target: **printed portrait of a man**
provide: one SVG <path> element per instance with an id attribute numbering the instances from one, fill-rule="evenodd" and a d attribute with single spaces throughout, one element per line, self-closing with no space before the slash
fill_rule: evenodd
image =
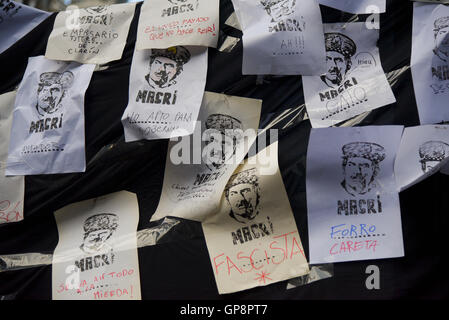
<path id="1" fill-rule="evenodd" d="M 353 40 L 345 35 L 338 33 L 326 33 L 325 36 L 326 62 L 326 66 L 327 72 L 321 76 L 321 79 L 328 87 L 333 88 L 341 85 L 346 75 L 352 67 L 352 58 L 355 54 L 357 50 L 356 45 Z"/>
<path id="2" fill-rule="evenodd" d="M 110 213 L 103 213 L 94 215 L 86 219 L 83 226 L 84 231 L 83 244 L 79 247 L 84 253 L 89 254 L 96 254 L 102 252 L 110 251 L 112 248 L 107 242 L 116 230 L 118 226 L 118 219 L 117 215 Z"/>
<path id="3" fill-rule="evenodd" d="M 260 0 L 260 2 L 263 6 L 267 13 L 272 19 L 272 22 L 280 22 L 288 16 L 294 14 L 294 7 L 296 3 L 296 0 Z"/>
<path id="4" fill-rule="evenodd" d="M 66 94 L 67 89 L 71 87 L 74 79 L 73 72 L 67 71 L 62 73 L 54 72 L 49 72 L 41 74 L 39 80 L 37 94 L 37 103 L 36 108 L 39 114 L 39 115 L 43 116 L 47 114 L 51 114 L 58 111 L 62 106 L 62 101 Z"/>
<path id="5" fill-rule="evenodd" d="M 428 141 L 420 146 L 419 150 L 419 154 L 421 166 L 423 173 L 429 172 L 449 155 L 449 145 L 444 142 L 440 141 Z"/>
<path id="6" fill-rule="evenodd" d="M 259 209 L 260 191 L 257 173 L 255 168 L 246 170 L 232 176 L 231 177 L 225 189 L 225 197 L 231 208 L 231 210 L 229 214 L 231 218 L 241 223 L 246 223 L 254 219 L 259 213 Z"/>
<path id="7" fill-rule="evenodd" d="M 441 81 L 449 80 L 449 16 L 441 17 L 435 20 L 433 32 L 434 32 L 434 43 L 435 41 L 433 52 L 434 55 L 432 61 L 432 77 L 435 82 L 431 87 L 434 89 L 435 93 L 444 93 L 448 88 L 443 84 L 441 84 Z"/>
<path id="8" fill-rule="evenodd" d="M 354 142 L 346 144 L 342 148 L 343 158 L 342 166 L 344 179 L 341 183 L 341 185 L 346 191 L 348 193 L 353 196 L 366 194 L 372 190 L 377 188 L 376 177 L 379 171 L 379 163 L 384 160 L 386 155 L 383 147 L 379 144 L 367 142 Z"/>
<path id="9" fill-rule="evenodd" d="M 176 78 L 182 73 L 184 65 L 190 60 L 191 56 L 190 52 L 185 47 L 180 46 L 176 47 L 172 47 L 167 49 L 152 49 L 151 52 L 149 66 L 149 72 L 145 77 L 146 80 L 153 89 L 160 89 L 167 88 L 177 83 Z"/>
<path id="10" fill-rule="evenodd" d="M 85 9 L 88 13 L 99 15 L 97 14 L 105 14 L 107 12 L 108 6 L 98 6 L 94 7 L 89 7 Z"/>
<path id="11" fill-rule="evenodd" d="M 204 134 L 206 147 L 213 142 L 212 148 L 208 148 L 208 152 L 203 153 L 203 160 L 211 171 L 218 170 L 227 164 L 235 154 L 237 147 L 241 140 L 243 135 L 243 126 L 240 120 L 228 115 L 218 114 L 212 114 L 206 119 L 205 126 L 206 130 Z M 219 141 L 215 141 L 215 135 L 220 137 Z"/>

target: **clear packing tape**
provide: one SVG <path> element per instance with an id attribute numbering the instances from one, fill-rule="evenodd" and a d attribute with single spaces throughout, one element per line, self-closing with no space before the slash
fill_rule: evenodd
<path id="1" fill-rule="evenodd" d="M 51 265 L 53 262 L 53 254 L 45 253 L 20 253 L 22 254 L 0 255 L 0 272 L 24 269 L 47 265 Z M 159 225 L 149 228 L 141 230 L 137 232 L 137 247 L 140 248 L 156 245 L 171 229 L 180 223 L 179 220 L 171 218 L 164 218 Z M 126 236 L 119 240 L 120 245 L 117 247 L 127 247 L 127 241 L 132 240 Z M 73 260 L 74 254 L 68 251 L 64 255 L 64 260 Z"/>

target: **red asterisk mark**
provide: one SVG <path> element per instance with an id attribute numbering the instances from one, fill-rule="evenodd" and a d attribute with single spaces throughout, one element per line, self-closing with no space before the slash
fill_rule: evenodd
<path id="1" fill-rule="evenodd" d="M 265 285 L 266 281 L 267 280 L 273 280 L 267 276 L 271 274 L 269 273 L 265 273 L 265 271 L 260 272 L 262 273 L 256 273 L 256 275 L 260 276 L 254 279 L 255 280 L 259 280 L 259 282 L 262 282 L 262 280 Z"/>

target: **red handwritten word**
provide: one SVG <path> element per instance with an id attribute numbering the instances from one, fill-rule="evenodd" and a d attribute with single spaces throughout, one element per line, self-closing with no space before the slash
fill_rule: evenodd
<path id="1" fill-rule="evenodd" d="M 211 28 L 210 26 L 206 28 L 198 28 L 197 31 L 199 34 L 207 34 L 212 33 L 213 36 L 217 35 L 215 33 L 215 24 L 213 24 Z"/>
<path id="2" fill-rule="evenodd" d="M 344 241 L 340 243 L 336 243 L 332 246 L 330 250 L 330 254 L 333 255 L 344 253 L 349 253 L 358 251 L 363 250 L 371 250 L 374 252 L 377 245 L 378 245 L 377 240 L 365 240 L 363 241 Z"/>
<path id="3" fill-rule="evenodd" d="M 206 22 L 209 20 L 209 17 L 197 17 L 199 18 L 184 19 L 182 22 L 182 24 L 190 24 Z"/>
<path id="4" fill-rule="evenodd" d="M 158 26 L 148 26 L 144 29 L 144 33 L 150 33 L 160 31 L 167 29 L 172 29 L 178 27 L 180 23 L 179 21 L 174 21 L 172 22 Z"/>
<path id="5" fill-rule="evenodd" d="M 291 231 L 293 232 L 286 233 L 282 235 L 273 237 L 273 239 L 278 239 L 280 240 L 275 240 L 269 243 L 267 248 L 263 249 L 253 249 L 249 255 L 247 253 L 245 256 L 243 250 L 237 253 L 236 257 L 231 257 L 222 253 L 214 257 L 213 260 L 214 268 L 217 275 L 219 274 L 219 270 L 226 268 L 228 276 L 231 275 L 231 272 L 234 268 L 239 274 L 246 273 L 263 268 L 265 264 L 267 265 L 271 264 L 278 265 L 290 259 L 290 260 L 298 254 L 300 254 L 305 258 L 304 253 L 300 244 L 300 240 L 294 234 L 298 231 Z M 242 263 L 240 269 L 235 262 L 236 262 Z M 259 262 L 260 266 L 256 267 Z"/>
<path id="6" fill-rule="evenodd" d="M 21 202 L 20 201 L 16 203 L 14 207 L 10 209 L 12 206 L 10 201 L 8 200 L 4 200 L 0 201 L 0 223 L 16 222 L 22 220 L 23 218 L 22 214 L 17 210 Z"/>
<path id="7" fill-rule="evenodd" d="M 94 293 L 94 299 L 104 299 L 116 297 L 120 297 L 122 296 L 129 295 L 132 299 L 133 297 L 133 287 L 131 284 L 129 292 L 127 288 L 123 288 L 123 289 L 120 288 L 112 290 L 108 290 L 102 291 L 104 290 L 99 290 Z"/>
<path id="8" fill-rule="evenodd" d="M 133 275 L 134 271 L 132 268 L 128 270 L 124 269 L 122 271 L 116 272 L 103 273 L 95 276 L 92 281 L 82 280 L 80 283 L 78 288 L 73 288 L 73 290 L 76 290 L 78 294 L 82 294 L 82 293 L 97 289 L 100 284 L 98 282 L 110 279 L 125 278 L 125 277 Z M 61 283 L 58 287 L 57 292 L 60 293 L 64 291 L 70 291 L 68 285 Z"/>

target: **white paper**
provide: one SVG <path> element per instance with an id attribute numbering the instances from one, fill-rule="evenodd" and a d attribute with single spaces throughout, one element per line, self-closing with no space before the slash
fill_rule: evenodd
<path id="1" fill-rule="evenodd" d="M 198 120 L 200 121 L 197 126 L 193 135 L 186 137 L 179 141 L 171 141 L 168 148 L 162 192 L 158 207 L 150 221 L 154 221 L 167 216 L 173 216 L 198 221 L 204 220 L 207 216 L 216 212 L 218 208 L 222 193 L 229 178 L 248 152 L 249 147 L 255 140 L 259 123 L 262 100 L 236 97 L 215 93 L 205 92 Z"/>
<path id="2" fill-rule="evenodd" d="M 48 17 L 51 13 L 39 10 L 11 0 L 0 0 L 0 54 L 10 47 L 33 29 Z"/>
<path id="3" fill-rule="evenodd" d="M 6 175 L 24 175 L 81 172 L 85 172 L 84 100 L 84 95 L 90 81 L 95 65 L 91 64 L 80 64 L 76 62 L 65 62 L 49 60 L 42 56 L 28 58 L 28 65 L 18 90 L 15 104 L 7 164 Z"/>
<path id="4" fill-rule="evenodd" d="M 431 124 L 449 120 L 449 109 L 447 103 L 449 99 L 449 7 L 444 5 L 422 4 L 415 3 L 414 6 L 411 69 L 416 100 L 421 124 Z"/>
<path id="5" fill-rule="evenodd" d="M 16 92 L 10 92 L 0 95 L 0 175 L 0 224 L 21 221 L 24 217 L 23 213 L 24 197 L 24 176 L 5 177 L 5 171 L 8 152 L 8 148 L 13 115 L 14 103 L 16 96 Z"/>
<path id="6" fill-rule="evenodd" d="M 382 68 L 377 43 L 379 36 L 379 31 L 375 29 L 367 29 L 365 23 L 345 23 L 325 24 L 326 61 L 326 73 L 318 77 L 303 77 L 303 87 L 307 111 L 313 127 L 329 127 L 360 114 L 395 102 L 396 100 Z"/>
<path id="7" fill-rule="evenodd" d="M 54 252 L 52 264 L 52 292 L 54 300 L 141 300 L 139 269 L 136 232 L 139 218 L 139 209 L 136 194 L 124 191 L 72 204 L 54 212 L 59 235 L 59 242 Z"/>
<path id="8" fill-rule="evenodd" d="M 398 188 L 402 191 L 423 180 L 427 177 L 442 169 L 449 159 L 449 126 L 443 125 L 425 125 L 405 128 L 395 163 L 395 174 Z"/>
<path id="9" fill-rule="evenodd" d="M 365 14 L 374 12 L 379 13 L 384 13 L 386 10 L 386 0 L 317 0 L 320 4 L 335 8 L 344 11 L 351 13 L 358 14 Z"/>
<path id="10" fill-rule="evenodd" d="M 104 64 L 112 61 L 121 59 L 125 47 L 130 25 L 134 15 L 135 9 L 135 3 L 119 4 L 86 8 L 59 12 L 56 18 L 53 29 L 48 40 L 45 56 L 49 59 L 68 61 L 76 61 L 81 63 Z"/>
<path id="11" fill-rule="evenodd" d="M 255 156 L 247 159 L 234 173 L 229 180 L 222 197 L 219 210 L 202 224 L 206 242 L 219 293 L 224 294 L 266 285 L 300 276 L 308 273 L 309 269 L 285 188 L 278 167 L 278 143 L 275 142 Z M 265 175 L 260 169 L 261 163 L 265 164 L 269 162 L 277 167 L 274 174 Z"/>
<path id="12" fill-rule="evenodd" d="M 136 51 L 134 53 L 131 69 L 129 85 L 129 100 L 128 105 L 122 117 L 125 134 L 125 140 L 128 142 L 143 139 L 147 140 L 168 138 L 189 135 L 194 131 L 195 125 L 203 96 L 206 81 L 208 60 L 208 49 L 203 47 L 185 47 L 181 46 L 167 49 L 159 49 Z"/>
<path id="13" fill-rule="evenodd" d="M 404 256 L 399 198 L 393 169 L 396 153 L 399 146 L 403 128 L 402 126 L 368 126 L 366 127 L 334 128 L 312 129 L 310 137 L 307 155 L 306 185 L 307 197 L 310 262 L 312 264 L 397 257 Z"/>
<path id="14" fill-rule="evenodd" d="M 219 0 L 145 0 L 142 6 L 139 20 L 136 46 L 137 50 L 159 48 L 163 49 L 173 46 L 203 46 L 216 48 L 219 34 Z"/>
<path id="15" fill-rule="evenodd" d="M 236 14 L 243 31 L 243 59 L 242 74 L 304 75 L 318 75 L 324 72 L 325 56 L 322 19 L 319 7 L 315 0 L 304 0 L 300 1 L 290 0 L 232 0 Z"/>

